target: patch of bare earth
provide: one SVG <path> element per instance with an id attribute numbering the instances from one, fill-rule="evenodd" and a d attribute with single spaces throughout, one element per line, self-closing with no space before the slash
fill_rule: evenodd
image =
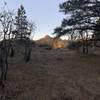
<path id="1" fill-rule="evenodd" d="M 25 62 L 23 60 L 23 56 L 21 56 L 21 54 L 17 52 L 16 56 L 14 58 L 10 58 L 9 61 L 9 66 L 8 75 L 6 83 L 6 86 L 4 90 L 0 90 L 0 100 L 100 100 L 100 56 L 95 55 L 91 54 L 89 55 L 85 55 L 78 53 L 74 52 L 76 51 L 72 51 L 65 49 L 60 49 L 46 50 L 42 48 L 36 47 L 38 48 L 33 48 L 32 57 L 31 61 L 29 63 L 25 64 Z"/>

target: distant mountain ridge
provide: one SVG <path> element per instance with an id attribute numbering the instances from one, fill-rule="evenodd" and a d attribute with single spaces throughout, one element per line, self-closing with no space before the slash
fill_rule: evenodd
<path id="1" fill-rule="evenodd" d="M 68 41 L 67 40 L 57 39 L 53 38 L 48 35 L 47 35 L 42 38 L 36 41 L 36 44 L 39 45 L 48 45 L 52 47 L 53 48 L 66 48 L 68 45 Z"/>

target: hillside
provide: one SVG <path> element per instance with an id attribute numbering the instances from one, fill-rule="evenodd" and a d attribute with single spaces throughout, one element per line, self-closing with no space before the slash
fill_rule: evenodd
<path id="1" fill-rule="evenodd" d="M 34 47 L 32 51 L 32 57 L 30 62 L 29 63 L 25 63 L 23 60 L 23 53 L 16 49 L 16 54 L 14 58 L 10 58 L 9 61 L 9 67 L 5 90 L 3 91 L 2 92 L 0 88 L 0 100 L 100 100 L 100 60 L 100 56 L 95 55 L 93 54 L 87 55 L 83 55 L 74 51 L 65 49 L 56 49 L 48 50 L 38 47 Z"/>
<path id="2" fill-rule="evenodd" d="M 46 36 L 36 41 L 36 44 L 41 45 L 46 45 L 44 44 L 49 45 L 50 45 L 51 47 L 53 39 L 53 38 L 48 35 L 46 35 Z"/>
<path id="3" fill-rule="evenodd" d="M 68 42 L 69 41 L 60 39 L 54 40 L 54 38 L 53 38 L 48 35 L 46 35 L 46 36 L 36 41 L 37 45 L 48 45 L 52 47 L 53 48 L 66 48 L 68 46 Z"/>

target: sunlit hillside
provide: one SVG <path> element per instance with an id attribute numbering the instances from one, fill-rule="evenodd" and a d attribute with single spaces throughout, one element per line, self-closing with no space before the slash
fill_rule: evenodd
<path id="1" fill-rule="evenodd" d="M 37 45 L 43 46 L 47 46 L 46 45 L 51 47 L 52 48 L 67 48 L 69 44 L 69 41 L 67 40 L 63 40 L 59 38 L 60 39 L 56 39 L 53 37 L 48 36 L 50 35 L 46 35 L 46 36 L 36 41 L 35 41 Z"/>

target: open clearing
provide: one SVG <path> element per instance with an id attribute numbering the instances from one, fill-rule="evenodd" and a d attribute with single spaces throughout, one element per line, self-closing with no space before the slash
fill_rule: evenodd
<path id="1" fill-rule="evenodd" d="M 14 58 L 10 58 L 9 61 L 10 62 L 9 67 L 5 90 L 1 91 L 0 89 L 0 100 L 71 100 L 66 98 L 72 98 L 72 100 L 96 100 L 100 100 L 100 56 L 94 55 L 95 54 L 84 55 L 71 50 L 64 49 L 60 49 L 46 50 L 42 48 L 36 47 L 37 48 L 33 48 L 32 57 L 31 61 L 28 63 L 26 65 L 22 58 L 21 54 L 17 52 L 17 54 Z"/>

